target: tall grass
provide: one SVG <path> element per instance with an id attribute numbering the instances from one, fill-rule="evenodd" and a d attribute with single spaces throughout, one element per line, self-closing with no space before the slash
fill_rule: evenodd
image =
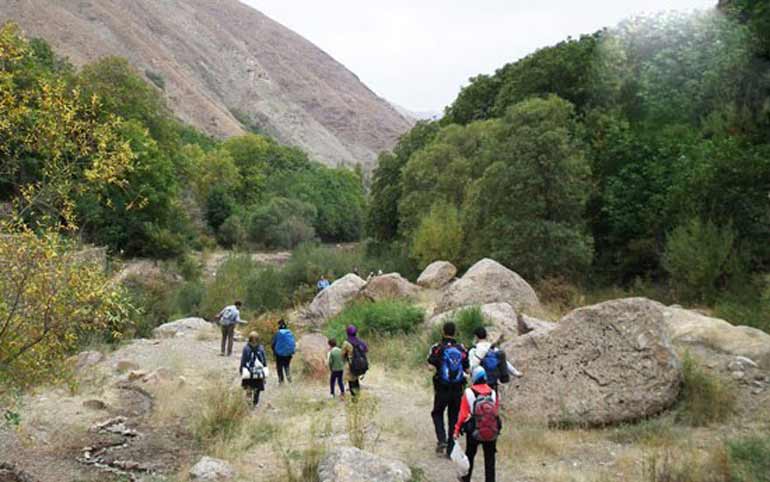
<path id="1" fill-rule="evenodd" d="M 364 450 L 367 444 L 367 434 L 373 431 L 372 422 L 376 417 L 378 409 L 378 402 L 376 398 L 364 394 L 356 399 L 352 399 L 345 404 L 346 418 L 346 427 L 349 439 L 351 445 L 359 449 Z"/>
<path id="2" fill-rule="evenodd" d="M 193 416 L 192 425 L 192 432 L 200 445 L 205 446 L 212 446 L 216 444 L 229 442 L 238 434 L 241 427 L 250 412 L 250 407 L 242 389 L 233 387 L 229 387 L 221 383 L 217 383 L 207 390 L 202 398 L 200 408 Z"/>
<path id="3" fill-rule="evenodd" d="M 705 371 L 690 354 L 686 353 L 683 359 L 683 383 L 680 403 L 677 413 L 677 420 L 695 427 L 705 426 L 714 423 L 724 422 L 735 412 L 736 398 L 734 392 L 730 386 L 720 378 Z"/>
<path id="4" fill-rule="evenodd" d="M 328 322 L 324 331 L 327 337 L 342 341 L 345 337 L 345 330 L 348 325 L 355 325 L 358 329 L 361 336 L 393 335 L 413 332 L 423 322 L 425 314 L 424 310 L 408 302 L 397 300 L 384 300 L 375 302 L 364 301 L 353 304 Z"/>

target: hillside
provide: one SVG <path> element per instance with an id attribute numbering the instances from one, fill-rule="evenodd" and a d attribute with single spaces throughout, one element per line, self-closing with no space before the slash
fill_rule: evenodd
<path id="1" fill-rule="evenodd" d="M 0 4 L 0 18 L 16 21 L 29 35 L 46 38 L 57 51 L 79 66 L 109 54 L 125 57 L 165 92 L 171 107 L 180 118 L 213 135 L 223 137 L 241 134 L 245 127 L 253 127 L 285 143 L 302 148 L 314 158 L 330 165 L 359 163 L 372 167 L 379 152 L 392 147 L 397 138 L 410 127 L 411 122 L 371 91 L 350 71 L 304 38 L 236 0 L 174 0 L 159 2 L 148 0 L 106 0 L 97 2 L 57 0 L 3 0 Z"/>

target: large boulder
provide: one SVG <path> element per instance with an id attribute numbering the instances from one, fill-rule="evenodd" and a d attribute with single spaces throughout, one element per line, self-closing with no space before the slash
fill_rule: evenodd
<path id="1" fill-rule="evenodd" d="M 299 358 L 303 363 L 310 376 L 318 378 L 328 374 L 327 361 L 328 346 L 327 338 L 321 334 L 313 333 L 309 333 L 301 336 L 297 343 L 297 353 Z"/>
<path id="2" fill-rule="evenodd" d="M 518 314 L 517 326 L 518 334 L 523 335 L 534 332 L 541 334 L 547 333 L 554 329 L 557 325 L 556 323 L 535 318 L 524 314 Z"/>
<path id="3" fill-rule="evenodd" d="M 518 335 L 517 324 L 517 314 L 513 307 L 507 303 L 491 303 L 478 306 L 482 315 L 490 325 L 487 328 L 489 339 L 493 341 L 502 335 L 508 340 L 512 339 Z M 429 321 L 430 326 L 441 326 L 444 322 L 456 319 L 457 315 L 464 310 L 474 308 L 472 305 L 455 309 L 432 317 Z"/>
<path id="4" fill-rule="evenodd" d="M 95 365 L 99 363 L 105 359 L 105 355 L 101 352 L 97 351 L 85 351 L 78 354 L 76 360 L 75 364 L 76 364 L 75 368 L 78 372 Z"/>
<path id="5" fill-rule="evenodd" d="M 397 273 L 391 273 L 380 275 L 373 278 L 368 282 L 361 292 L 361 296 L 372 301 L 377 301 L 385 299 L 413 298 L 418 295 L 420 288 L 407 280 Z"/>
<path id="6" fill-rule="evenodd" d="M 457 269 L 452 263 L 445 261 L 435 261 L 426 267 L 417 280 L 417 284 L 425 288 L 438 289 L 448 284 L 457 275 Z"/>
<path id="7" fill-rule="evenodd" d="M 543 418 L 550 424 L 565 423 L 598 426 L 636 420 L 659 413 L 671 407 L 676 400 L 681 386 L 681 364 L 669 341 L 663 315 L 663 305 L 643 298 L 631 298 L 607 302 L 575 310 L 563 318 L 550 332 L 525 335 L 504 346 L 514 365 L 523 372 L 523 376 L 504 388 L 505 403 L 514 413 Z"/>
<path id="8" fill-rule="evenodd" d="M 760 330 L 745 326 L 735 326 L 726 321 L 716 318 L 709 317 L 693 311 L 674 307 L 664 308 L 664 316 L 671 340 L 678 344 L 701 346 L 726 354 L 746 357 L 757 362 L 763 369 L 770 369 L 770 335 Z"/>
<path id="9" fill-rule="evenodd" d="M 204 456 L 189 470 L 190 480 L 207 482 L 212 481 L 226 481 L 235 478 L 235 472 L 231 466 L 225 461 Z"/>
<path id="10" fill-rule="evenodd" d="M 318 473 L 320 482 L 406 482 L 412 479 L 411 469 L 402 462 L 383 458 L 353 447 L 341 447 L 328 452 L 319 464 Z"/>
<path id="11" fill-rule="evenodd" d="M 195 317 L 191 317 L 163 324 L 153 330 L 153 336 L 156 338 L 170 338 L 178 336 L 182 336 L 196 333 L 203 330 L 209 329 L 212 325 L 204 319 Z"/>
<path id="12" fill-rule="evenodd" d="M 442 296 L 435 311 L 440 313 L 464 306 L 503 302 L 509 304 L 518 310 L 539 306 L 539 300 L 533 288 L 522 278 L 516 273 L 491 259 L 483 259 L 472 266 L 464 276 L 449 286 Z"/>
<path id="13" fill-rule="evenodd" d="M 308 308 L 307 312 L 307 316 L 316 321 L 321 322 L 333 317 L 340 313 L 344 308 L 346 304 L 357 297 L 361 289 L 366 285 L 365 281 L 355 274 L 349 274 L 333 282 L 329 287 L 320 292 L 314 299 Z"/>

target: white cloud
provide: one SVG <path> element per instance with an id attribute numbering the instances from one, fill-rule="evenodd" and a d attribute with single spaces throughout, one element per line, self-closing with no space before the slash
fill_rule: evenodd
<path id="1" fill-rule="evenodd" d="M 453 99 L 469 77 L 482 73 L 490 73 L 507 62 L 515 60 L 541 47 L 553 44 L 567 37 L 593 32 L 607 26 L 613 26 L 623 19 L 636 14 L 674 9 L 681 10 L 712 8 L 718 0 L 537 0 L 485 0 L 474 2 L 455 0 L 392 0 L 388 2 L 365 2 L 358 0 L 241 0 L 310 40 L 352 70 L 372 89 L 387 99 L 413 110 L 440 110 Z"/>

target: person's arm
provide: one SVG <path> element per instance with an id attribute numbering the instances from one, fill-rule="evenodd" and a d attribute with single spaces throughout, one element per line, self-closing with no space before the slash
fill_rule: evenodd
<path id="1" fill-rule="evenodd" d="M 277 339 L 278 333 L 277 333 L 272 337 L 271 344 L 271 348 L 274 354 L 275 354 L 275 350 Z"/>
<path id="2" fill-rule="evenodd" d="M 470 406 L 465 392 L 464 391 L 462 398 L 460 410 L 456 424 L 454 428 L 454 438 L 459 438 L 461 430 L 463 425 L 470 417 Z"/>
<path id="3" fill-rule="evenodd" d="M 440 360 L 441 344 L 436 344 L 431 347 L 427 361 L 429 364 L 438 369 L 440 365 Z"/>

